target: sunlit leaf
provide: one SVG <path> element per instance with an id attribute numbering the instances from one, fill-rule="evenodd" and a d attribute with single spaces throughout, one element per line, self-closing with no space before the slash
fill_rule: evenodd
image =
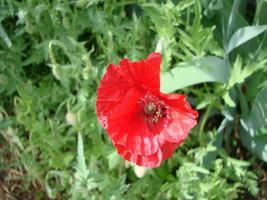
<path id="1" fill-rule="evenodd" d="M 226 48 L 226 52 L 229 54 L 232 50 L 246 42 L 250 40 L 267 30 L 267 25 L 259 25 L 257 26 L 249 26 L 238 29 L 233 35 L 230 40 Z"/>
<path id="2" fill-rule="evenodd" d="M 208 56 L 200 60 L 193 62 L 186 63 L 179 65 L 168 72 L 161 74 L 161 91 L 166 93 L 175 91 L 182 88 L 200 83 L 207 82 L 217 82 L 222 84 L 226 83 L 229 77 L 229 67 L 224 60 L 220 58 L 212 56 Z"/>

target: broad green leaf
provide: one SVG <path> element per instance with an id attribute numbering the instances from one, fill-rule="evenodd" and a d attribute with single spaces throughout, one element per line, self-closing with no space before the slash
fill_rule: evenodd
<path id="1" fill-rule="evenodd" d="M 266 162 L 267 162 L 267 134 L 265 129 L 265 131 L 261 131 L 262 128 L 266 127 L 267 123 L 267 86 L 261 90 L 258 94 L 252 106 L 252 109 L 250 115 L 247 119 L 242 119 L 241 122 L 243 130 L 241 136 L 241 138 L 244 144 L 249 150 L 253 152 L 262 159 Z"/>
<path id="2" fill-rule="evenodd" d="M 200 83 L 207 82 L 218 82 L 223 84 L 226 83 L 229 77 L 229 67 L 224 60 L 220 58 L 212 56 L 208 56 L 200 60 L 179 65 L 168 72 L 161 74 L 161 91 L 166 93 L 175 91 L 182 88 Z"/>
<path id="3" fill-rule="evenodd" d="M 267 162 L 267 134 L 264 134 L 259 136 L 251 137 L 252 136 L 248 133 L 250 132 L 243 131 L 241 135 L 241 140 L 242 142 L 248 150 L 255 154 L 264 161 Z"/>
<path id="4" fill-rule="evenodd" d="M 238 29 L 233 35 L 227 45 L 226 50 L 227 54 L 229 54 L 232 50 L 246 42 L 252 39 L 257 36 L 263 32 L 267 30 L 267 25 L 259 25 L 257 26 L 249 26 Z"/>
<path id="5" fill-rule="evenodd" d="M 253 124 L 253 128 L 255 131 L 258 130 L 267 124 L 267 87 L 266 87 L 262 89 L 258 94 L 255 101 L 254 101 L 251 112 L 250 119 L 249 119 L 252 123 Z"/>

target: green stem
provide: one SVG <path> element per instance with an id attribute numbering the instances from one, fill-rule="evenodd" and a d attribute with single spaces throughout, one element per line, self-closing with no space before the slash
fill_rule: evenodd
<path id="1" fill-rule="evenodd" d="M 51 60 L 53 66 L 54 65 L 58 65 L 54 52 L 54 46 L 60 47 L 64 52 L 67 56 L 68 54 L 65 44 L 64 46 L 64 43 L 61 42 L 56 40 L 51 40 L 49 44 L 49 49 L 48 47 L 49 52 L 49 56 Z"/>
<path id="2" fill-rule="evenodd" d="M 55 40 L 51 40 L 49 44 L 48 51 L 49 49 L 49 56 L 52 63 L 52 72 L 54 76 L 58 79 L 61 79 L 62 75 L 62 72 L 60 66 L 57 62 L 54 51 L 54 46 L 60 47 L 64 52 L 67 56 L 68 54 L 68 52 L 66 46 L 62 42 Z"/>
<path id="3" fill-rule="evenodd" d="M 202 119 L 199 130 L 198 135 L 199 137 L 198 138 L 200 145 L 204 144 L 204 128 L 208 118 L 211 110 L 213 106 L 213 102 L 211 103 L 210 103 Z"/>

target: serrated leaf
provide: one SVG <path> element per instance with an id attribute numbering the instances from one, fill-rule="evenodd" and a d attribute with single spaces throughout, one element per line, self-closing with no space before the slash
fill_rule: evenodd
<path id="1" fill-rule="evenodd" d="M 161 74 L 161 91 L 168 93 L 182 88 L 200 83 L 207 82 L 218 82 L 223 84 L 226 83 L 229 77 L 229 67 L 225 61 L 218 57 L 213 56 L 209 56 L 200 60 L 179 65 L 168 72 Z"/>
<path id="2" fill-rule="evenodd" d="M 196 165 L 192 163 L 185 163 L 184 166 L 190 168 L 190 171 L 195 172 L 201 173 L 204 174 L 209 174 L 210 172 L 206 169 L 202 167 Z"/>
<path id="3" fill-rule="evenodd" d="M 112 153 L 108 155 L 108 161 L 109 169 L 111 170 L 115 168 L 120 162 L 121 161 L 120 157 L 116 151 L 112 152 Z"/>

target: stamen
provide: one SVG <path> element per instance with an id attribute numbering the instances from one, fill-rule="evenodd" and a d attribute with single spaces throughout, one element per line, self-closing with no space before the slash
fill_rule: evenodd
<path id="1" fill-rule="evenodd" d="M 144 120 L 150 122 L 155 123 L 159 121 L 162 117 L 166 116 L 166 113 L 167 107 L 164 103 L 163 101 L 162 101 L 157 97 L 149 93 L 143 97 L 138 100 L 138 104 L 140 104 L 141 105 L 144 112 Z"/>

